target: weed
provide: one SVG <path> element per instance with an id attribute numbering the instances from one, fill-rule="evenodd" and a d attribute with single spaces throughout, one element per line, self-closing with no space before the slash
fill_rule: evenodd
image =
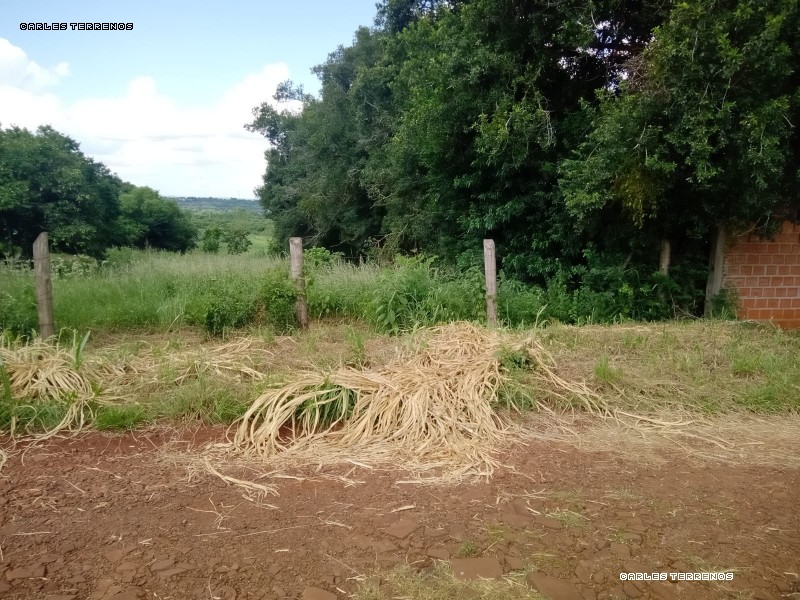
<path id="1" fill-rule="evenodd" d="M 144 423 L 147 419 L 147 413 L 144 407 L 136 404 L 105 406 L 101 407 L 96 411 L 94 423 L 95 428 L 99 430 L 132 430 Z"/>
<path id="2" fill-rule="evenodd" d="M 479 556 L 481 552 L 480 548 L 471 540 L 464 540 L 460 546 L 457 554 L 459 558 L 470 558 Z"/>
<path id="3" fill-rule="evenodd" d="M 566 527 L 575 527 L 580 528 L 585 527 L 587 523 L 587 519 L 581 515 L 571 510 L 557 510 L 557 511 L 546 513 L 546 516 L 557 520 Z"/>
<path id="4" fill-rule="evenodd" d="M 0 403 L 0 430 L 8 431 L 13 428 L 18 431 L 27 432 L 41 431 L 55 428 L 66 417 L 70 404 L 70 399 L 54 400 L 32 403 L 22 402 Z"/>
<path id="5" fill-rule="evenodd" d="M 206 423 L 230 423 L 243 415 L 254 392 L 251 386 L 238 385 L 206 379 L 202 376 L 196 380 L 168 392 L 155 400 L 150 411 L 158 419 L 200 421 Z"/>
<path id="6" fill-rule="evenodd" d="M 613 384 L 619 382 L 622 377 L 622 370 L 610 366 L 608 355 L 603 354 L 597 361 L 595 365 L 594 372 L 595 376 L 599 382 L 606 384 Z"/>
<path id="7" fill-rule="evenodd" d="M 494 524 L 488 526 L 486 530 L 489 538 L 490 542 L 495 543 L 503 540 L 510 534 L 510 530 L 507 526 L 498 524 Z"/>
<path id="8" fill-rule="evenodd" d="M 471 598 L 475 600 L 545 600 L 542 595 L 524 584 L 524 573 L 514 573 L 497 580 L 478 580 L 466 581 L 455 578 L 450 566 L 445 563 L 438 563 L 429 569 L 419 571 L 406 564 L 387 573 L 382 573 L 383 577 L 372 577 L 360 584 L 354 596 L 354 600 L 389 600 L 393 598 L 406 598 L 410 600 L 449 600 L 455 598 Z M 388 585 L 383 587 L 379 584 L 383 578 Z"/>
<path id="9" fill-rule="evenodd" d="M 348 346 L 348 358 L 345 363 L 356 367 L 362 367 L 366 366 L 366 347 L 364 334 L 351 326 L 346 330 L 346 339 Z"/>
<path id="10" fill-rule="evenodd" d="M 614 528 L 610 533 L 608 539 L 610 542 L 623 544 L 627 542 L 627 538 L 625 536 L 625 531 L 618 528 Z"/>
<path id="11" fill-rule="evenodd" d="M 272 268 L 262 278 L 263 284 L 257 302 L 256 314 L 263 315 L 263 321 L 271 326 L 276 332 L 285 333 L 293 330 L 296 326 L 295 306 L 297 294 L 293 284 L 290 279 L 288 271 L 283 268 Z"/>

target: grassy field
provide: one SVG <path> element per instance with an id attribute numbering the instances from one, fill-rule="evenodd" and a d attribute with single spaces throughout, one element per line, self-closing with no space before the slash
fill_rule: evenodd
<path id="1" fill-rule="evenodd" d="M 583 382 L 610 408 L 634 414 L 691 414 L 708 416 L 728 414 L 792 414 L 800 412 L 800 335 L 767 327 L 721 320 L 647 325 L 583 326 L 550 325 L 531 332 L 553 359 L 558 375 L 568 381 Z M 85 349 L 78 349 L 81 338 L 62 343 L 67 362 L 78 356 L 98 357 L 117 365 L 136 364 L 136 371 L 124 381 L 125 401 L 103 402 L 104 397 L 120 391 L 105 388 L 101 377 L 97 384 L 98 400 L 88 403 L 96 429 L 129 429 L 153 422 L 197 421 L 209 424 L 229 423 L 237 419 L 264 390 L 291 381 L 296 373 L 310 369 L 329 373 L 346 366 L 358 368 L 381 366 L 409 345 L 409 335 L 389 336 L 362 322 L 328 321 L 291 336 L 275 336 L 271 331 L 255 327 L 238 333 L 245 336 L 222 340 L 208 337 L 202 330 L 190 328 L 178 333 L 110 332 L 92 334 Z M 52 428 L 63 419 L 74 399 L 70 394 L 47 398 L 17 398 L 4 392 L 0 407 L 0 430 L 7 430 L 13 417 L 19 430 L 42 430 Z M 581 410 L 580 402 L 555 396 L 551 388 L 540 385 L 533 366 L 516 363 L 514 354 L 500 359 L 517 384 L 504 390 L 497 408 L 546 406 L 556 410 Z M 223 358 L 232 364 L 230 372 L 218 367 Z M 245 366 L 264 375 L 258 378 L 251 377 Z M 247 342 L 244 350 L 234 348 L 242 339 Z"/>
<path id="2" fill-rule="evenodd" d="M 257 249 L 244 255 L 206 254 L 197 252 L 183 256 L 169 253 L 124 251 L 113 253 L 105 265 L 97 268 L 85 261 L 54 258 L 54 305 L 56 326 L 80 331 L 146 329 L 153 331 L 173 331 L 185 326 L 200 326 L 215 334 L 249 325 L 273 327 L 278 333 L 290 329 L 294 297 L 288 277 L 288 259 L 268 255 Z M 324 251 L 310 251 L 307 260 L 307 286 L 311 318 L 337 316 L 366 321 L 385 331 L 396 331 L 456 319 L 479 319 L 483 315 L 484 291 L 480 272 L 444 274 L 423 259 L 404 259 L 389 267 L 341 262 Z M 36 323 L 32 272 L 26 268 L 0 268 L 0 327 L 21 334 L 30 331 Z M 524 325 L 536 322 L 546 302 L 541 290 L 501 281 L 500 314 L 510 325 Z"/>
<path id="3" fill-rule="evenodd" d="M 233 422 L 262 390 L 307 367 L 324 370 L 381 363 L 384 350 L 401 347 L 413 330 L 455 320 L 483 321 L 484 293 L 479 270 L 456 275 L 438 271 L 427 259 L 402 259 L 390 266 L 344 263 L 325 251 L 311 250 L 306 256 L 309 309 L 314 326 L 306 333 L 294 329 L 294 292 L 285 258 L 254 252 L 236 256 L 197 253 L 186 255 L 122 250 L 112 253 L 104 266 L 67 257 L 53 257 L 55 317 L 67 356 L 95 352 L 123 364 L 132 356 L 150 363 L 146 385 L 139 381 L 134 403 L 95 403 L 89 407 L 96 428 L 129 428 L 156 421 L 190 419 L 211 422 Z M 560 323 L 550 314 L 546 291 L 501 281 L 498 308 L 505 325 L 516 331 L 533 330 L 565 380 L 586 383 L 609 407 L 637 413 L 685 410 L 707 415 L 744 411 L 763 414 L 800 411 L 800 335 L 766 326 L 715 320 L 695 320 L 574 326 Z M 37 325 L 32 273 L 24 266 L 0 269 L 0 317 L 7 339 L 30 331 Z M 6 428 L 14 417 L 22 428 L 45 429 L 58 423 L 71 405 L 67 396 L 33 403 L 24 398 L 13 398 L 5 391 L 0 429 Z M 555 398 L 549 388 L 537 387 L 529 365 L 515 363 L 513 356 L 504 363 L 520 386 L 503 398 L 506 403 L 570 408 L 569 399 Z M 253 353 L 242 359 L 265 376 L 259 379 L 221 376 L 212 369 L 215 353 L 232 339 L 246 339 Z M 78 344 L 90 330 L 87 349 Z"/>
<path id="4" fill-rule="evenodd" d="M 257 236 L 249 252 L 240 255 L 210 254 L 196 251 L 183 255 L 158 251 L 112 250 L 102 265 L 90 259 L 62 256 L 53 257 L 53 283 L 56 326 L 81 331 L 146 329 L 152 331 L 175 331 L 187 326 L 198 326 L 215 335 L 248 326 L 268 327 L 279 333 L 293 329 L 294 291 L 288 276 L 288 259 L 275 254 L 270 236 Z M 312 318 L 339 317 L 362 321 L 384 332 L 396 333 L 427 325 L 456 320 L 480 321 L 485 318 L 485 292 L 482 264 L 459 270 L 441 266 L 432 257 L 397 257 L 391 264 L 349 263 L 319 247 L 306 250 L 306 272 L 309 309 Z M 597 288 L 590 280 L 572 289 L 556 277 L 544 288 L 504 277 L 501 271 L 498 281 L 498 314 L 504 326 L 527 327 L 545 322 L 578 324 L 617 323 L 635 318 L 661 319 L 680 313 L 679 304 L 669 304 L 669 295 L 642 288 L 634 295 L 627 284 L 608 280 Z M 36 324 L 33 278 L 29 265 L 12 263 L 0 267 L 0 329 L 26 335 Z"/>

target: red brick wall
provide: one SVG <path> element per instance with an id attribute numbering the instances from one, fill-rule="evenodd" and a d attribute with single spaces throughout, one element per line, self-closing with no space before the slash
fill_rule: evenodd
<path id="1" fill-rule="evenodd" d="M 729 241 L 725 257 L 723 287 L 738 290 L 740 318 L 761 321 L 771 321 L 785 328 L 800 328 L 800 225 L 785 221 L 781 231 L 771 240 L 763 239 L 754 234 L 744 235 Z"/>

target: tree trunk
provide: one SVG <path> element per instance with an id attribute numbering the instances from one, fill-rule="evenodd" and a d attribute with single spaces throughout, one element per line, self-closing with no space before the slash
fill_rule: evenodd
<path id="1" fill-rule="evenodd" d="M 667 238 L 661 240 L 661 247 L 659 263 L 659 271 L 663 276 L 668 276 L 671 262 L 671 243 Z"/>
<path id="2" fill-rule="evenodd" d="M 712 241 L 709 260 L 709 272 L 706 290 L 704 311 L 706 316 L 710 316 L 712 311 L 712 299 L 720 293 L 722 286 L 723 273 L 725 253 L 726 233 L 724 225 L 719 225 Z"/>
<path id="3" fill-rule="evenodd" d="M 495 244 L 492 239 L 486 239 L 483 241 L 484 247 L 484 256 L 486 291 L 487 314 L 487 322 L 490 327 L 497 327 L 497 291 L 496 268 L 496 255 Z"/>

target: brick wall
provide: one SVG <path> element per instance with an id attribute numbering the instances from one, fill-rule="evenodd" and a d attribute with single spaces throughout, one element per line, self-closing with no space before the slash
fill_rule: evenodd
<path id="1" fill-rule="evenodd" d="M 785 328 L 800 328 L 800 225 L 785 221 L 781 230 L 772 240 L 763 239 L 754 234 L 744 235 L 728 241 L 723 272 L 723 287 L 738 290 L 740 318 L 761 321 L 771 321 Z"/>

